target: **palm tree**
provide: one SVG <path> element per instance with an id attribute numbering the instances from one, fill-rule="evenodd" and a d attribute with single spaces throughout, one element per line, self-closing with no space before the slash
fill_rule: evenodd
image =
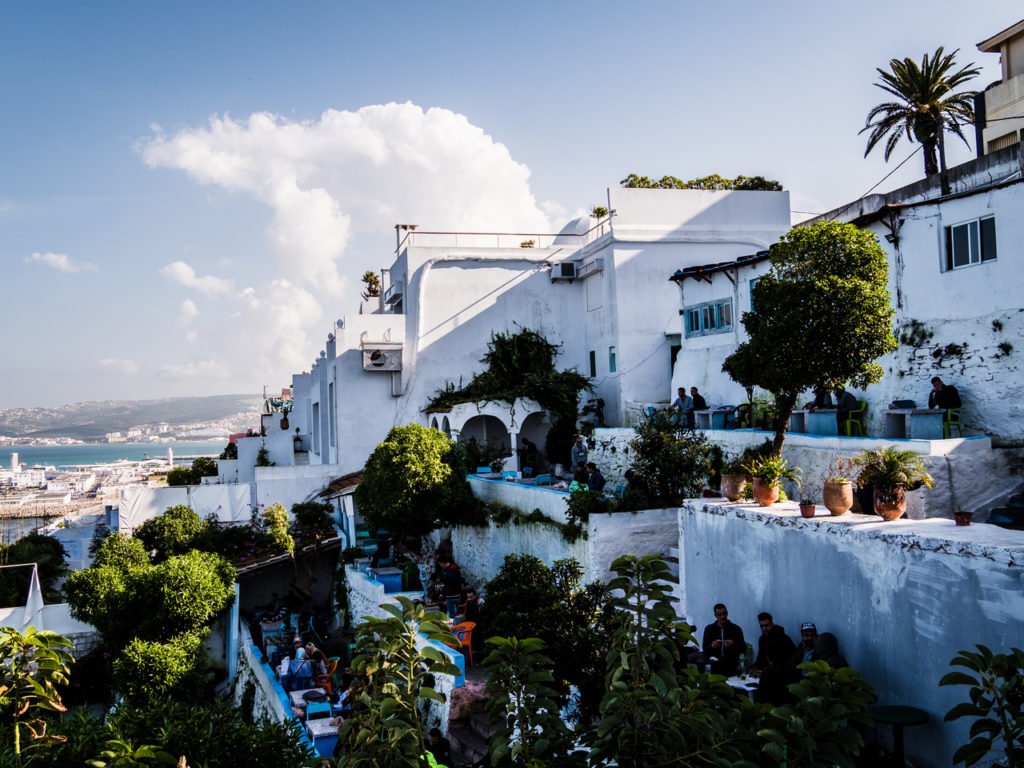
<path id="1" fill-rule="evenodd" d="M 878 68 L 879 80 L 875 85 L 900 100 L 879 104 L 871 110 L 860 133 L 870 130 L 865 156 L 886 136 L 884 159 L 888 160 L 903 135 L 910 141 L 917 141 L 923 146 L 925 175 L 936 174 L 940 168 L 936 161 L 936 148 L 939 152 L 941 168 L 945 172 L 944 135 L 947 130 L 968 143 L 960 127 L 974 121 L 973 91 L 952 92 L 981 72 L 972 63 L 954 72 L 957 50 L 946 55 L 940 46 L 931 57 L 925 52 L 920 64 L 909 58 L 889 60 L 890 72 Z"/>

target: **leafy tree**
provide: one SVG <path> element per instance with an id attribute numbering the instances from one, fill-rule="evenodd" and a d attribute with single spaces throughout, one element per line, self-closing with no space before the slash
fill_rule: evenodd
<path id="1" fill-rule="evenodd" d="M 274 549 L 290 553 L 294 551 L 295 542 L 288 530 L 288 512 L 279 501 L 263 509 L 261 516 L 261 520 L 265 536 Z"/>
<path id="2" fill-rule="evenodd" d="M 173 487 L 184 486 L 192 484 L 192 474 L 190 469 L 185 467 L 175 467 L 170 470 L 167 475 L 167 485 Z"/>
<path id="3" fill-rule="evenodd" d="M 688 428 L 678 422 L 677 415 L 669 412 L 656 412 L 635 428 L 636 435 L 630 444 L 633 454 L 631 466 L 635 476 L 632 486 L 633 497 L 624 500 L 627 508 L 675 507 L 681 504 L 683 499 L 699 496 L 712 469 L 711 446 L 704 434 Z"/>
<path id="4" fill-rule="evenodd" d="M 850 225 L 827 221 L 793 229 L 770 249 L 771 270 L 753 286 L 753 311 L 744 313 L 742 321 L 749 338 L 724 360 L 723 370 L 742 387 L 761 387 L 773 393 L 776 405 L 774 451 L 780 455 L 791 413 L 801 392 L 818 387 L 831 387 L 849 382 L 860 389 L 880 379 L 884 371 L 874 360 L 897 348 L 892 326 L 893 313 L 887 288 L 887 259 L 874 234 Z"/>
<path id="5" fill-rule="evenodd" d="M 178 505 L 167 508 L 161 515 L 144 522 L 135 532 L 135 537 L 140 540 L 147 551 L 155 551 L 155 561 L 159 562 L 171 556 L 183 554 L 194 548 L 194 543 L 204 532 L 207 524 L 191 507 L 184 505 Z"/>
<path id="6" fill-rule="evenodd" d="M 442 432 L 415 424 L 392 428 L 386 439 L 375 448 L 366 463 L 363 480 L 356 490 L 356 502 L 362 515 L 372 527 L 387 529 L 400 535 L 422 535 L 433 529 L 439 522 L 461 520 L 467 509 L 477 508 L 465 479 L 465 467 L 456 445 Z"/>
<path id="7" fill-rule="evenodd" d="M 200 484 L 203 477 L 214 476 L 218 475 L 218 466 L 215 460 L 209 457 L 199 456 L 192 461 L 191 472 L 193 480 L 193 484 Z"/>
<path id="8" fill-rule="evenodd" d="M 620 181 L 621 186 L 627 188 L 688 189 L 716 191 L 729 190 L 770 191 L 782 191 L 783 187 L 778 181 L 767 179 L 762 176 L 749 177 L 741 175 L 733 179 L 721 177 L 718 173 L 685 181 L 673 176 L 665 176 L 657 180 L 631 172 L 626 178 Z"/>
<path id="9" fill-rule="evenodd" d="M 131 702 L 136 705 L 169 698 L 182 699 L 194 699 L 202 689 L 196 677 L 202 669 L 201 656 L 202 635 L 196 633 L 184 633 L 164 642 L 145 641 L 137 637 L 128 644 L 114 661 L 113 668 L 116 687 Z"/>
<path id="10" fill-rule="evenodd" d="M 110 566 L 126 572 L 149 565 L 150 561 L 144 544 L 140 539 L 118 532 L 112 532 L 104 539 L 97 548 L 93 559 L 93 567 Z"/>
<path id="11" fill-rule="evenodd" d="M 595 716 L 603 690 L 600 682 L 609 631 L 606 588 L 599 583 L 582 586 L 582 567 L 573 559 L 558 560 L 550 568 L 535 556 L 510 554 L 505 559 L 498 573 L 486 586 L 487 599 L 481 609 L 481 626 L 486 627 L 491 637 L 521 638 L 538 637 L 546 644 L 554 663 L 555 686 L 560 700 L 565 701 L 570 684 L 578 687 L 580 697 L 577 703 L 581 719 L 590 720 Z"/>
<path id="12" fill-rule="evenodd" d="M 801 679 L 788 687 L 795 699 L 792 703 L 772 708 L 762 719 L 758 735 L 763 741 L 762 754 L 780 766 L 835 766 L 839 768 L 854 768 L 863 744 L 862 732 L 872 724 L 865 710 L 875 699 L 871 686 L 852 668 L 832 669 L 825 660 L 800 663 Z"/>
<path id="13" fill-rule="evenodd" d="M 980 70 L 971 64 L 956 70 L 956 50 L 946 55 L 940 46 L 931 57 L 925 52 L 920 64 L 910 58 L 889 60 L 889 71 L 878 68 L 879 81 L 875 85 L 898 100 L 877 105 L 868 114 L 862 133 L 870 130 L 865 156 L 885 138 L 884 156 L 887 161 L 903 136 L 923 146 L 925 175 L 934 175 L 940 168 L 936 161 L 936 148 L 939 153 L 941 169 L 945 170 L 944 136 L 947 130 L 967 142 L 961 127 L 974 121 L 973 101 L 975 93 L 971 91 L 952 92 L 979 74 Z"/>
<path id="14" fill-rule="evenodd" d="M 8 565 L 36 563 L 41 588 L 46 599 L 53 602 L 58 602 L 58 591 L 54 589 L 55 582 L 62 576 L 67 573 L 66 552 L 62 544 L 53 537 L 33 532 L 9 545 L 0 545 L 0 563 Z M 0 570 L 0 604 L 7 606 L 24 604 L 29 588 L 32 572 L 30 567 Z"/>
<path id="15" fill-rule="evenodd" d="M 353 715 L 344 724 L 339 738 L 346 747 L 338 765 L 342 768 L 381 766 L 418 768 L 424 763 L 424 730 L 419 709 L 420 702 L 444 701 L 444 695 L 434 689 L 434 676 L 438 674 L 458 675 L 459 671 L 443 652 L 429 645 L 419 647 L 419 636 L 458 647 L 442 613 L 427 611 L 400 594 L 396 604 L 385 604 L 380 607 L 390 615 L 385 618 L 368 618 L 357 629 L 357 645 L 364 650 L 354 661 L 355 672 L 369 680 L 368 687 L 357 694 Z"/>
<path id="16" fill-rule="evenodd" d="M 571 734 L 560 716 L 556 690 L 551 687 L 554 680 L 552 673 L 553 661 L 543 654 L 545 643 L 537 637 L 524 639 L 492 637 L 487 642 L 491 649 L 484 663 L 488 673 L 486 689 L 490 696 L 487 706 L 490 722 L 498 728 L 490 740 L 490 764 L 496 768 L 546 766 L 551 768 L 584 764 L 583 754 L 575 750 Z"/>
<path id="17" fill-rule="evenodd" d="M 456 404 L 494 401 L 512 404 L 518 398 L 532 399 L 548 411 L 553 423 L 545 442 L 545 450 L 549 461 L 555 463 L 567 458 L 575 431 L 581 393 L 593 391 L 589 379 L 574 369 L 557 371 L 555 365 L 560 346 L 550 343 L 541 333 L 522 327 L 515 334 L 493 333 L 482 361 L 488 367 L 474 376 L 468 386 L 457 388 L 451 383 L 435 395 L 426 410 L 443 410 Z"/>
<path id="18" fill-rule="evenodd" d="M 95 626 L 113 650 L 122 650 L 134 637 L 154 641 L 166 641 L 181 633 L 202 631 L 233 599 L 234 568 L 222 558 L 214 554 L 195 551 L 172 557 L 157 565 L 139 563 L 132 558 L 132 547 L 111 544 L 111 551 L 120 547 L 129 553 L 116 564 L 105 564 L 115 559 L 104 554 L 99 564 L 71 574 L 64 588 L 74 616 Z M 116 536 L 107 540 L 117 542 Z"/>
<path id="19" fill-rule="evenodd" d="M 666 564 L 656 557 L 621 556 L 611 566 L 617 575 L 607 586 L 616 596 L 610 601 L 619 618 L 607 656 L 606 693 L 601 704 L 602 719 L 590 735 L 592 762 L 600 765 L 612 760 L 622 768 L 638 768 L 655 765 L 750 765 L 739 762 L 753 753 L 751 703 L 736 696 L 721 679 L 691 670 L 678 675 L 679 652 L 677 642 L 691 643 L 688 625 L 677 623 L 669 589 L 670 573 Z"/>
<path id="20" fill-rule="evenodd" d="M 969 701 L 957 705 L 946 714 L 945 723 L 966 717 L 973 719 L 970 730 L 970 741 L 958 748 L 954 755 L 954 762 L 972 766 L 994 751 L 1001 750 L 1005 756 L 1007 766 L 1024 765 L 1024 650 L 1012 647 L 1009 654 L 995 654 L 985 645 L 978 645 L 976 652 L 962 650 L 949 664 L 968 670 L 950 672 L 940 680 L 939 686 L 964 685 L 969 687 Z"/>
<path id="21" fill-rule="evenodd" d="M 237 443 L 233 442 L 229 442 L 219 456 L 219 459 L 226 460 L 237 460 L 238 456 L 238 452 Z"/>
<path id="22" fill-rule="evenodd" d="M 311 501 L 293 504 L 291 512 L 293 520 L 291 531 L 294 536 L 301 539 L 313 539 L 318 543 L 335 535 L 336 533 L 332 515 L 334 509 L 330 503 Z"/>
<path id="23" fill-rule="evenodd" d="M 0 719 L 5 731 L 12 730 L 15 765 L 28 765 L 27 750 L 47 746 L 64 740 L 59 735 L 47 734 L 47 724 L 43 713 L 60 713 L 66 711 L 57 687 L 67 683 L 73 658 L 68 650 L 73 643 L 56 633 L 38 630 L 30 625 L 23 634 L 11 627 L 0 627 L 0 700 Z"/>
<path id="24" fill-rule="evenodd" d="M 381 283 L 379 275 L 371 270 L 367 270 L 360 279 L 364 286 L 364 290 L 361 295 L 364 301 L 372 297 L 380 297 Z"/>

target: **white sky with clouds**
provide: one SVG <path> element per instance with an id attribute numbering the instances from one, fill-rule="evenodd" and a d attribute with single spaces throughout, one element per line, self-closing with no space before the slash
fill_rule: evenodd
<path id="1" fill-rule="evenodd" d="M 905 144 L 887 166 L 878 152 L 864 160 L 863 117 L 884 95 L 873 86 L 876 65 L 944 45 L 984 67 L 978 88 L 998 79 L 998 57 L 977 53 L 975 43 L 1024 17 L 1020 3 L 994 0 L 972 8 L 944 1 L 825 6 L 821 3 L 525 2 L 498 9 L 467 2 L 436 4 L 389 2 L 182 4 L 160 8 L 109 3 L 10 6 L 0 28 L 0 98 L 7 108 L 0 124 L 0 259 L 7 289 L 2 318 L 8 334 L 0 367 L 0 407 L 51 405 L 79 400 L 248 392 L 279 388 L 314 359 L 333 320 L 356 308 L 362 272 L 391 265 L 395 224 L 413 222 L 434 229 L 550 231 L 572 213 L 605 201 L 605 190 L 633 171 L 650 176 L 764 175 L 784 182 L 796 211 L 820 212 L 860 196 L 912 150 Z M 907 184 L 922 174 L 916 157 L 880 189 Z M 967 160 L 973 149 L 951 146 L 951 163 Z"/>

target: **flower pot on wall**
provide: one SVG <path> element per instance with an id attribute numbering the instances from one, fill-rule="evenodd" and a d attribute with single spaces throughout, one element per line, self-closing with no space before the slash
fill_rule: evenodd
<path id="1" fill-rule="evenodd" d="M 754 478 L 752 485 L 753 496 L 761 506 L 770 506 L 779 500 L 781 488 L 777 482 L 771 485 L 759 478 Z"/>
<path id="2" fill-rule="evenodd" d="M 803 518 L 812 518 L 815 516 L 816 506 L 813 502 L 800 502 L 799 507 L 800 513 Z"/>
<path id="3" fill-rule="evenodd" d="M 280 427 L 283 431 L 289 429 L 289 421 L 287 416 L 283 416 L 280 421 Z"/>
<path id="4" fill-rule="evenodd" d="M 875 487 L 873 500 L 875 512 L 887 521 L 897 520 L 905 514 L 907 503 L 903 486 L 899 485 L 887 488 Z"/>
<path id="5" fill-rule="evenodd" d="M 849 512 L 853 505 L 854 500 L 852 483 L 848 481 L 826 481 L 823 485 L 823 503 L 833 516 L 837 516 Z"/>
<path id="6" fill-rule="evenodd" d="M 973 512 L 961 510 L 954 513 L 954 521 L 957 526 L 969 526 L 972 522 Z"/>
<path id="7" fill-rule="evenodd" d="M 748 482 L 748 476 L 740 474 L 723 474 L 721 477 L 721 493 L 723 497 L 732 502 L 739 500 L 742 496 Z"/>

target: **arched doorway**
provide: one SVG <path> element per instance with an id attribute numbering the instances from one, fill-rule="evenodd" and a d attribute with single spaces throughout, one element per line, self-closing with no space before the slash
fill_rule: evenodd
<path id="1" fill-rule="evenodd" d="M 509 432 L 499 418 L 489 415 L 477 415 L 468 419 L 464 424 L 459 435 L 459 443 L 466 450 L 468 469 L 471 472 L 482 466 L 489 465 L 496 459 L 506 459 L 511 456 L 511 449 Z"/>

